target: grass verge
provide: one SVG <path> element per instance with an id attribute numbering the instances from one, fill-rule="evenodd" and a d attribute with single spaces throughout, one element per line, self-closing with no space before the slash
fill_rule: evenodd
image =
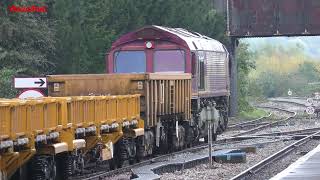
<path id="1" fill-rule="evenodd" d="M 252 111 L 247 111 L 245 112 L 243 111 L 239 113 L 238 118 L 243 119 L 247 119 L 245 120 L 252 119 L 256 119 L 261 117 L 264 116 L 268 115 L 269 114 L 265 111 L 261 109 L 255 109 L 257 108 L 253 109 Z"/>

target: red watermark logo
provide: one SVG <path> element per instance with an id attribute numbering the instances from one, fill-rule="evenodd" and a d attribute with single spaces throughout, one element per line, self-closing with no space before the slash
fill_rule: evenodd
<path id="1" fill-rule="evenodd" d="M 10 5 L 12 6 L 8 6 L 8 10 L 13 13 L 46 13 L 47 11 L 47 6 L 34 6 L 36 5 L 30 6 L 20 6 Z"/>

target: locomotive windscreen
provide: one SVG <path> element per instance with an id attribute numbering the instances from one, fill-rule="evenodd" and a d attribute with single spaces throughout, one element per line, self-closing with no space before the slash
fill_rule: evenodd
<path id="1" fill-rule="evenodd" d="M 115 65 L 114 69 L 116 73 L 142 73 L 146 72 L 146 55 L 144 51 L 116 51 L 114 55 L 114 65 Z"/>
<path id="2" fill-rule="evenodd" d="M 154 72 L 180 72 L 184 73 L 185 71 L 185 52 L 182 50 L 158 50 L 154 52 L 154 57 L 153 62 L 154 60 Z"/>

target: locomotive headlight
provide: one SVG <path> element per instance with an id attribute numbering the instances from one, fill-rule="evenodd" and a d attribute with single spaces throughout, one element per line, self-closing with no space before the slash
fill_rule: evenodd
<path id="1" fill-rule="evenodd" d="M 145 47 L 148 49 L 154 48 L 154 43 L 150 41 L 146 41 L 148 42 L 145 42 Z"/>

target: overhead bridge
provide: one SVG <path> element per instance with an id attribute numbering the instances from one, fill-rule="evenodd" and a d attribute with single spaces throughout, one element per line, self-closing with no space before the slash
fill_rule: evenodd
<path id="1" fill-rule="evenodd" d="M 263 37 L 292 36 L 313 36 L 320 35 L 320 0 L 214 0 L 215 9 L 223 15 L 224 15 L 227 22 L 226 25 L 226 34 L 231 38 L 231 42 L 229 49 L 231 60 L 230 72 L 231 78 L 231 115 L 235 115 L 237 111 L 237 63 L 235 55 L 235 51 L 237 44 L 238 38 Z"/>

